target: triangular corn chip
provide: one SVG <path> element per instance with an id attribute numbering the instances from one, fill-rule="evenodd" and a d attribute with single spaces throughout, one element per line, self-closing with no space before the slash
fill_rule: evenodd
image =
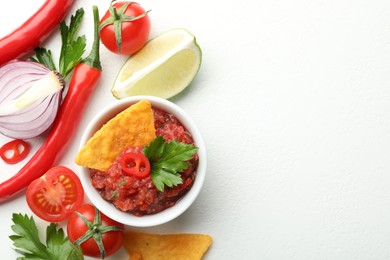
<path id="1" fill-rule="evenodd" d="M 130 259 L 155 260 L 155 259 L 162 260 L 170 260 L 174 259 L 183 260 L 200 260 L 211 245 L 212 239 L 209 235 L 197 234 L 168 234 L 164 235 L 152 234 L 148 234 L 136 232 L 127 232 L 124 237 L 124 246 L 130 257 Z"/>
<path id="2" fill-rule="evenodd" d="M 80 150 L 75 159 L 75 161 L 78 165 L 103 171 L 106 171 L 123 149 L 130 146 L 134 147 L 147 145 L 156 137 L 155 132 L 153 112 L 149 101 L 142 100 L 118 114 L 108 122 L 90 138 L 86 145 Z"/>

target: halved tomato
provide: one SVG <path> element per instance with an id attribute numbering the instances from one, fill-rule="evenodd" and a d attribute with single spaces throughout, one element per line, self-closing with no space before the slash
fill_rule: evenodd
<path id="1" fill-rule="evenodd" d="M 31 210 L 40 218 L 49 222 L 60 222 L 66 219 L 76 208 L 82 204 L 84 197 L 84 191 L 77 175 L 71 169 L 61 166 L 56 166 L 47 171 L 44 175 L 30 184 L 26 193 L 26 200 Z"/>

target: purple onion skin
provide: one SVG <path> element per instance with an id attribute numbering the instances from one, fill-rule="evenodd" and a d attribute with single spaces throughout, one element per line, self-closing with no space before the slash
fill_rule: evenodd
<path id="1" fill-rule="evenodd" d="M 52 93 L 42 94 L 43 96 L 31 104 L 15 112 L 0 114 L 0 133 L 8 137 L 15 139 L 28 139 L 36 137 L 44 133 L 52 124 L 56 116 L 62 100 L 62 94 L 65 83 L 62 77 L 59 73 L 55 72 L 56 81 L 55 82 L 56 86 L 51 86 L 56 92 Z M 9 102 L 17 98 L 26 91 L 33 87 L 37 81 L 49 76 L 52 71 L 39 63 L 28 61 L 19 61 L 13 60 L 0 67 L 0 106 L 9 106 Z"/>

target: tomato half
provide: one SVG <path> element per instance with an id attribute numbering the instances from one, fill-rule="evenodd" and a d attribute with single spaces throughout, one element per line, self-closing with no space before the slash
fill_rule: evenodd
<path id="1" fill-rule="evenodd" d="M 101 19 L 100 24 L 100 37 L 103 44 L 111 51 L 118 54 L 129 55 L 134 53 L 141 49 L 147 41 L 150 33 L 151 27 L 150 19 L 147 13 L 138 3 L 132 2 L 117 2 L 110 6 L 110 8 Z"/>
<path id="2" fill-rule="evenodd" d="M 26 142 L 20 139 L 16 139 L 9 142 L 3 145 L 0 149 L 0 155 L 1 157 L 6 163 L 11 164 L 15 164 L 21 161 L 26 158 L 28 154 L 30 149 L 30 145 Z"/>
<path id="3" fill-rule="evenodd" d="M 133 176 L 139 178 L 143 178 L 147 177 L 150 173 L 150 163 L 147 157 L 141 153 L 137 153 L 132 152 L 123 154 L 120 161 L 122 170 L 126 175 Z"/>
<path id="4" fill-rule="evenodd" d="M 75 244 L 81 246 L 84 255 L 94 257 L 106 257 L 116 252 L 122 245 L 124 233 L 124 225 L 117 222 L 111 219 L 102 213 L 91 204 L 84 204 L 77 209 L 69 218 L 67 228 L 67 234 L 70 241 Z"/>
<path id="5" fill-rule="evenodd" d="M 47 171 L 43 176 L 37 179 L 30 184 L 26 192 L 26 200 L 31 210 L 40 218 L 49 222 L 60 222 L 64 220 L 78 207 L 82 204 L 84 197 L 84 191 L 81 183 L 77 175 L 71 169 L 61 166 L 56 166 Z"/>

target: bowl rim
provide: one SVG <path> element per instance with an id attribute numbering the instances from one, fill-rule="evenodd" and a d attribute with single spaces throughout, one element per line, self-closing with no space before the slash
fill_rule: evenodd
<path id="1" fill-rule="evenodd" d="M 88 198 L 101 212 L 117 222 L 130 226 L 137 227 L 148 227 L 160 225 L 168 222 L 176 218 L 186 211 L 196 199 L 199 194 L 204 182 L 206 174 L 207 160 L 206 150 L 204 142 L 200 132 L 196 125 L 189 115 L 179 106 L 168 100 L 152 96 L 131 96 L 117 101 L 107 105 L 94 116 L 87 126 L 80 140 L 79 151 L 99 128 L 111 118 L 131 105 L 141 100 L 148 100 L 155 107 L 162 109 L 167 112 L 172 113 L 185 127 L 191 134 L 198 149 L 199 162 L 195 180 L 190 190 L 173 206 L 153 215 L 147 215 L 140 217 L 135 216 L 129 213 L 123 212 L 118 209 L 111 203 L 103 199 L 98 192 L 92 185 L 90 180 L 88 168 L 82 166 L 78 166 L 78 175 Z"/>

